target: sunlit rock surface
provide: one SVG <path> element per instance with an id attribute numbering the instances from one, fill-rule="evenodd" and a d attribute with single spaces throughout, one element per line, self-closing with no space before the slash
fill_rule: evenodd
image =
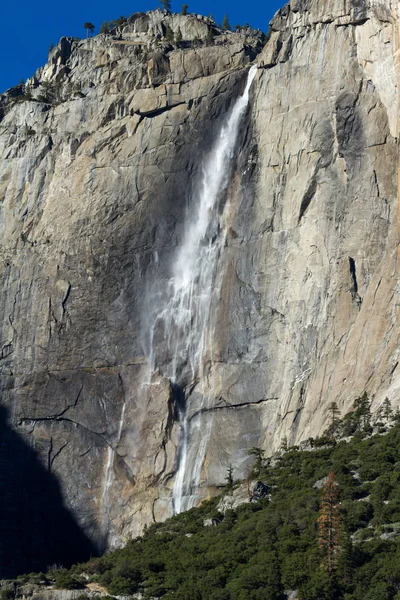
<path id="1" fill-rule="evenodd" d="M 223 484 L 230 464 L 235 479 L 247 476 L 251 464 L 247 449 L 260 445 L 270 454 L 286 436 L 292 444 L 324 431 L 327 405 L 335 400 L 343 412 L 366 390 L 377 408 L 387 395 L 395 406 L 400 403 L 398 298 L 397 215 L 399 159 L 399 18 L 397 2 L 292 0 L 273 19 L 268 43 L 263 49 L 255 32 L 223 34 L 209 21 L 192 16 L 137 15 L 114 33 L 82 41 L 63 39 L 31 84 L 32 99 L 23 101 L 17 88 L 1 98 L 0 229 L 0 342 L 2 402 L 8 409 L 9 423 L 60 483 L 63 499 L 79 526 L 99 547 L 119 545 L 150 522 L 172 515 L 172 494 L 180 453 L 179 407 L 190 398 L 193 408 L 205 394 L 213 399 L 190 443 L 199 444 L 205 426 L 209 434 L 197 499 L 209 496 Z M 155 341 L 160 359 L 153 373 L 149 365 L 148 308 L 167 280 L 193 206 L 191 201 L 202 176 L 202 167 L 230 109 L 243 91 L 250 65 L 256 61 L 260 67 L 252 85 L 249 110 L 241 122 L 232 174 L 224 198 L 229 200 L 225 229 L 226 239 L 215 276 L 222 293 L 212 315 L 212 342 L 205 350 L 203 376 L 193 381 L 183 365 L 177 383 L 167 379 L 168 353 L 161 332 Z M 166 24 L 184 37 L 180 46 L 163 40 Z M 211 29 L 216 37 L 213 44 L 204 41 Z M 23 459 L 14 468 L 24 469 Z"/>

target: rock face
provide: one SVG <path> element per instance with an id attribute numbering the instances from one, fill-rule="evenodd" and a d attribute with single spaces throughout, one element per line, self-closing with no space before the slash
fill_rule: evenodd
<path id="1" fill-rule="evenodd" d="M 367 390 L 377 409 L 387 395 L 395 406 L 400 404 L 399 329 L 397 310 L 399 150 L 399 16 L 397 2 L 364 0 L 293 0 L 272 19 L 269 41 L 263 49 L 255 33 L 223 34 L 208 20 L 155 13 L 136 15 L 113 33 L 82 41 L 62 39 L 28 89 L 14 88 L 1 98 L 0 233 L 0 357 L 2 405 L 8 410 L 8 441 L 1 442 L 11 458 L 16 440 L 36 455 L 51 478 L 58 478 L 62 492 L 54 502 L 72 513 L 82 531 L 99 549 L 120 544 L 153 520 L 161 520 L 172 514 L 172 489 L 182 455 L 182 406 L 191 406 L 192 448 L 206 441 L 197 497 L 199 501 L 220 487 L 231 464 L 235 480 L 248 474 L 250 447 L 259 446 L 272 453 L 285 435 L 293 444 L 323 431 L 328 403 L 334 401 L 346 412 L 356 396 Z M 177 249 L 181 246 L 204 164 L 222 125 L 244 87 L 251 62 L 260 65 L 251 89 L 250 108 L 242 120 L 230 180 L 225 191 L 225 241 L 215 276 L 220 294 L 209 325 L 212 340 L 204 351 L 202 372 L 194 381 L 183 364 L 178 382 L 167 378 L 168 354 L 162 334 L 154 342 L 159 360 L 152 370 L 148 340 L 148 308 L 166 288 Z M 167 24 L 176 35 L 179 27 L 184 41 L 176 45 L 165 40 Z M 15 453 L 13 468 L 25 472 L 26 463 L 22 453 Z M 211 399 L 206 411 L 196 415 L 196 405 L 204 395 Z M 18 546 L 17 523 L 10 519 L 7 533 Z M 15 560 L 1 576 L 18 570 Z"/>

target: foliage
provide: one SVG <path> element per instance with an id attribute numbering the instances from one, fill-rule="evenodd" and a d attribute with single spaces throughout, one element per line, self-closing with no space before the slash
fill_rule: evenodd
<path id="1" fill-rule="evenodd" d="M 187 15 L 188 9 L 189 8 L 188 4 L 183 4 L 182 7 L 181 11 L 181 15 Z"/>
<path id="2" fill-rule="evenodd" d="M 225 478 L 226 484 L 226 485 L 225 489 L 228 490 L 228 491 L 233 489 L 235 482 L 233 476 L 233 469 L 232 465 L 229 465 L 227 470 L 227 474 Z"/>
<path id="3" fill-rule="evenodd" d="M 339 435 L 346 436 L 350 436 L 357 432 L 362 436 L 372 431 L 371 422 L 371 415 L 370 404 L 367 393 L 365 391 L 364 394 L 355 400 L 352 409 L 344 418 L 338 428 Z"/>
<path id="4" fill-rule="evenodd" d="M 229 22 L 228 14 L 225 14 L 222 25 L 222 29 L 225 31 L 231 30 L 231 28 Z"/>
<path id="5" fill-rule="evenodd" d="M 83 26 L 87 33 L 88 36 L 89 32 L 91 34 L 93 34 L 95 27 L 91 22 L 85 22 Z"/>
<path id="6" fill-rule="evenodd" d="M 381 418 L 387 421 L 388 421 L 392 418 L 393 413 L 390 400 L 386 397 L 383 402 L 378 412 L 378 418 Z"/>
<path id="7" fill-rule="evenodd" d="M 160 4 L 162 5 L 163 9 L 167 11 L 171 11 L 171 0 L 159 0 Z"/>
<path id="8" fill-rule="evenodd" d="M 255 457 L 255 461 L 253 467 L 253 474 L 256 478 L 258 476 L 261 470 L 264 458 L 264 450 L 258 447 L 252 447 L 248 452 L 249 455 Z"/>
<path id="9" fill-rule="evenodd" d="M 282 439 L 280 446 L 281 451 L 286 452 L 288 449 L 288 440 L 286 436 L 285 435 Z"/>
<path id="10" fill-rule="evenodd" d="M 284 590 L 297 590 L 299 600 L 400 600 L 400 425 L 396 424 L 384 436 L 359 437 L 358 432 L 350 442 L 338 441 L 310 451 L 301 451 L 289 448 L 273 461 L 266 461 L 259 452 L 260 461 L 258 478 L 270 487 L 272 499 L 245 504 L 222 515 L 216 509 L 218 497 L 163 523 L 150 526 L 141 538 L 130 541 L 125 548 L 71 569 L 56 569 L 46 575 L 48 579 L 55 579 L 57 586 L 81 582 L 81 573 L 106 587 L 109 593 L 120 597 L 141 593 L 144 600 L 159 598 L 167 600 L 284 600 Z M 360 414 L 359 425 L 362 431 L 369 418 L 364 406 L 365 419 Z M 206 527 L 203 522 L 211 518 L 216 525 Z M 325 486 L 314 485 L 330 475 Z M 327 568 L 329 551 L 331 567 Z"/>
<path id="11" fill-rule="evenodd" d="M 342 550 L 343 537 L 342 524 L 342 518 L 338 502 L 338 490 L 334 473 L 330 472 L 323 488 L 320 504 L 320 514 L 317 520 L 318 524 L 318 541 L 322 554 L 323 560 L 322 565 L 327 571 L 330 578 L 336 570 L 338 561 Z"/>
<path id="12" fill-rule="evenodd" d="M 329 406 L 328 409 L 330 417 L 330 424 L 328 429 L 326 433 L 328 435 L 332 438 L 334 438 L 336 433 L 337 433 L 340 421 L 340 411 L 338 407 L 336 402 L 332 402 Z"/>
<path id="13" fill-rule="evenodd" d="M 78 577 L 71 573 L 66 569 L 61 569 L 56 572 L 55 577 L 55 583 L 58 588 L 69 590 L 74 590 L 81 589 L 84 587 L 82 583 Z"/>

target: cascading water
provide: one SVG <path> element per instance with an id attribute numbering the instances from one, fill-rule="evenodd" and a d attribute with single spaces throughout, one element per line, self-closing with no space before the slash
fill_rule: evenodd
<path id="1" fill-rule="evenodd" d="M 109 492 L 112 482 L 112 469 L 114 461 L 116 449 L 121 439 L 124 423 L 126 407 L 126 403 L 124 402 L 121 413 L 117 435 L 114 445 L 109 444 L 107 448 L 107 459 L 104 471 L 104 478 L 103 489 L 101 499 L 102 515 L 103 517 L 102 528 L 106 539 L 109 533 L 109 498 Z"/>
<path id="2" fill-rule="evenodd" d="M 203 168 L 202 178 L 198 190 L 193 197 L 192 212 L 186 222 L 184 239 L 177 254 L 171 277 L 164 295 L 165 300 L 155 316 L 151 330 L 150 355 L 151 368 L 154 373 L 158 365 L 154 340 L 156 331 L 162 330 L 170 352 L 170 363 L 164 375 L 176 384 L 181 369 L 189 367 L 193 382 L 202 378 L 206 353 L 211 346 L 213 331 L 211 309 L 213 299 L 218 297 L 220 288 L 214 283 L 218 259 L 224 247 L 226 234 L 224 218 L 229 206 L 228 201 L 221 215 L 220 200 L 230 181 L 234 154 L 241 120 L 248 105 L 250 88 L 258 68 L 255 64 L 250 69 L 244 93 L 236 102 L 220 132 L 218 137 Z M 178 466 L 173 493 L 174 512 L 177 514 L 192 507 L 195 503 L 207 444 L 211 431 L 211 424 L 209 419 L 194 447 L 192 440 L 193 429 L 201 428 L 201 417 L 196 424 L 189 418 L 190 406 L 179 407 L 179 418 L 181 429 L 181 437 L 178 460 Z M 197 414 L 201 416 L 203 410 L 208 407 L 209 399 L 204 396 L 201 407 L 196 407 Z"/>

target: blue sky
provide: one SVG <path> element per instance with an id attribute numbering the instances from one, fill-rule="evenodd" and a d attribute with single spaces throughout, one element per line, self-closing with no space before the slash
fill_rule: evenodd
<path id="1" fill-rule="evenodd" d="M 21 0 L 20 2 L 4 0 L 0 11 L 2 26 L 0 37 L 0 93 L 32 75 L 46 60 L 50 43 L 56 44 L 62 36 L 85 37 L 83 22 L 90 21 L 96 25 L 96 32 L 98 32 L 101 22 L 116 19 L 121 15 L 128 16 L 134 12 L 151 10 L 159 6 L 158 0 L 138 0 L 132 3 L 125 0 L 110 2 L 102 0 L 88 0 L 84 1 L 72 0 L 65 2 Z M 250 2 L 235 0 L 185 0 L 189 7 L 189 11 L 205 15 L 212 14 L 217 22 L 222 21 L 224 14 L 228 13 L 231 25 L 247 23 L 266 32 L 269 21 L 278 8 L 284 4 L 286 0 L 254 0 Z M 179 12 L 183 2 L 172 0 L 172 11 Z"/>

